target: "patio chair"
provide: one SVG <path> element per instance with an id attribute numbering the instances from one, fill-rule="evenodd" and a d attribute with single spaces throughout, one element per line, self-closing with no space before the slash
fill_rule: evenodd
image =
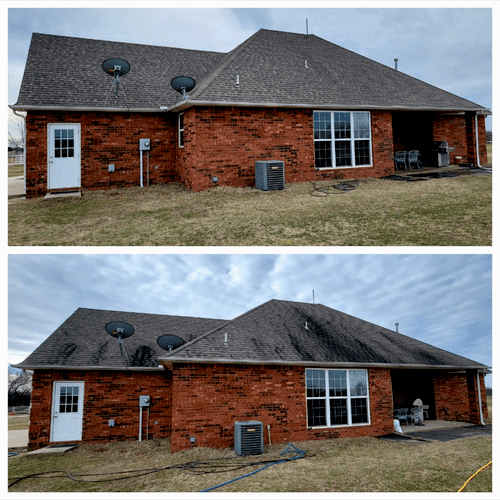
<path id="1" fill-rule="evenodd" d="M 412 150 L 408 152 L 407 164 L 411 170 L 413 166 L 419 169 L 423 167 L 423 163 L 420 159 L 421 156 L 418 150 Z"/>
<path id="2" fill-rule="evenodd" d="M 412 407 L 411 410 L 410 417 L 411 423 L 415 425 L 419 425 L 423 426 L 423 409 L 420 407 Z"/>
<path id="3" fill-rule="evenodd" d="M 396 418 L 398 419 L 400 423 L 405 422 L 407 426 L 408 425 L 409 425 L 410 420 L 410 416 L 408 413 L 408 409 L 406 408 L 401 408 L 396 410 Z"/>
<path id="4" fill-rule="evenodd" d="M 397 171 L 399 167 L 402 166 L 406 169 L 408 168 L 407 159 L 407 152 L 405 151 L 396 151 L 394 158 L 395 168 Z"/>

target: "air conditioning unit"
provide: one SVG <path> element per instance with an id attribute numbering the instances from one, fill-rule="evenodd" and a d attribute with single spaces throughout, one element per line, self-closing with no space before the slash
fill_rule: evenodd
<path id="1" fill-rule="evenodd" d="M 234 450 L 237 455 L 255 455 L 264 453 L 263 438 L 263 424 L 259 421 L 236 421 L 234 424 L 234 437 L 235 435 Z"/>
<path id="2" fill-rule="evenodd" d="M 281 190 L 285 189 L 285 181 L 284 162 L 272 160 L 273 161 L 255 161 L 255 170 L 256 188 L 266 191 L 273 190 Z"/>

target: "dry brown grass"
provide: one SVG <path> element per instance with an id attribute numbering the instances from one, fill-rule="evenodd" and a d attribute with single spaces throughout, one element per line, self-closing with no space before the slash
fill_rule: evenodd
<path id="1" fill-rule="evenodd" d="M 408 182 L 371 179 L 360 182 L 356 190 L 344 193 L 334 189 L 329 196 L 310 196 L 313 189 L 310 183 L 287 184 L 285 191 L 264 192 L 251 188 L 220 187 L 200 193 L 194 193 L 177 185 L 158 185 L 149 187 L 84 193 L 83 198 L 12 200 L 9 204 L 9 245 L 82 245 L 247 246 L 376 246 L 448 245 L 491 246 L 492 209 L 491 176 L 462 176 L 457 178 L 435 179 L 419 182 Z M 328 182 L 317 185 L 332 185 Z"/>
<path id="2" fill-rule="evenodd" d="M 273 465 L 255 474 L 226 485 L 215 491 L 222 492 L 260 491 L 265 492 L 309 491 L 326 492 L 456 492 L 472 474 L 489 461 L 492 453 L 491 438 L 475 437 L 445 443 L 411 442 L 392 442 L 371 438 L 328 440 L 294 443 L 301 449 L 307 451 L 309 457 L 282 464 Z M 260 469 L 263 464 L 228 472 L 193 475 L 193 468 L 164 470 L 149 474 L 109 482 L 110 477 L 126 477 L 125 473 L 109 477 L 97 474 L 153 468 L 163 468 L 190 462 L 237 463 L 273 460 L 279 460 L 286 445 L 274 445 L 266 448 L 264 456 L 238 457 L 229 449 L 223 450 L 196 448 L 171 455 L 168 439 L 98 445 L 82 445 L 62 456 L 27 456 L 22 454 L 9 460 L 9 483 L 15 478 L 44 471 L 65 470 L 82 479 L 107 480 L 102 482 L 75 482 L 65 478 L 28 479 L 13 486 L 10 491 L 39 491 L 52 492 L 97 491 L 101 492 L 132 491 L 137 492 L 200 491 Z M 466 491 L 491 491 L 492 485 L 491 467 L 484 471 L 471 482 Z M 96 474 L 83 477 L 76 474 Z"/>

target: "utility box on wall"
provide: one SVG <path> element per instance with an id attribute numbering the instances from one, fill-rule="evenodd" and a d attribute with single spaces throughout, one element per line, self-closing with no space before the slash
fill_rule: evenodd
<path id="1" fill-rule="evenodd" d="M 150 139 L 140 139 L 139 142 L 139 149 L 142 151 L 150 150 Z"/>
<path id="2" fill-rule="evenodd" d="M 234 424 L 234 450 L 237 455 L 255 455 L 264 453 L 263 438 L 263 424 L 259 421 L 236 421 Z"/>
<path id="3" fill-rule="evenodd" d="M 140 396 L 139 399 L 139 406 L 142 407 L 149 407 L 150 405 L 150 396 Z"/>

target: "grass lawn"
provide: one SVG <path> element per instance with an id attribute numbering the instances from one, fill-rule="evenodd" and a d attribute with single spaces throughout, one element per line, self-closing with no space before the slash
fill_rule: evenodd
<path id="1" fill-rule="evenodd" d="M 23 415 L 21 416 L 9 416 L 8 419 L 8 430 L 27 430 L 29 427 L 29 419 L 30 419 L 29 415 Z"/>
<path id="2" fill-rule="evenodd" d="M 9 164 L 8 169 L 8 177 L 12 177 L 23 176 L 24 174 L 24 166 L 21 164 Z"/>
<path id="3" fill-rule="evenodd" d="M 271 466 L 253 475 L 221 487 L 216 492 L 241 492 L 245 491 L 280 492 L 294 491 L 327 492 L 457 492 L 469 477 L 492 459 L 492 439 L 487 437 L 471 437 L 443 443 L 429 442 L 391 442 L 372 438 L 338 439 L 293 443 L 310 455 L 305 458 Z M 256 464 L 234 470 L 222 470 L 211 466 L 226 464 L 234 465 L 243 463 L 280 460 L 285 444 L 267 446 L 263 455 L 238 458 L 231 450 L 217 450 L 205 448 L 196 448 L 170 455 L 170 440 L 151 440 L 106 444 L 83 444 L 61 456 L 57 455 L 28 456 L 24 453 L 9 459 L 9 485 L 17 478 L 41 472 L 60 471 L 37 479 L 27 479 L 12 486 L 9 492 L 162 492 L 169 491 L 196 492 L 242 476 L 261 468 L 264 464 Z M 492 492 L 492 469 L 488 467 L 472 479 L 465 492 Z M 211 463 L 209 469 L 218 473 L 206 473 L 193 466 L 160 471 L 166 467 L 200 461 Z M 75 478 L 87 481 L 92 480 L 100 482 L 76 482 L 62 476 L 61 471 L 67 471 Z M 145 469 L 157 469 L 152 474 Z"/>
<path id="4" fill-rule="evenodd" d="M 137 245 L 192 246 L 424 246 L 490 246 L 492 241 L 492 176 L 460 176 L 415 182 L 369 179 L 360 181 L 356 189 L 348 192 L 331 189 L 332 195 L 312 196 L 313 186 L 309 183 L 287 184 L 284 191 L 263 192 L 252 188 L 236 188 L 220 187 L 196 194 L 177 185 L 157 185 L 145 188 L 134 187 L 120 190 L 84 192 L 82 198 L 11 200 L 9 204 L 9 245 L 106 245 L 133 246 Z M 322 182 L 316 186 L 331 186 L 332 182 Z"/>

